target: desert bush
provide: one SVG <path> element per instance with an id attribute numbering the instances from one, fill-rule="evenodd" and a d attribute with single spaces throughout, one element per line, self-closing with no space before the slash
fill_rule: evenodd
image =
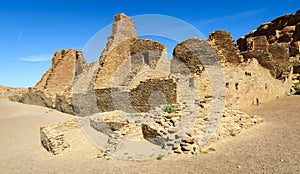
<path id="1" fill-rule="evenodd" d="M 216 151 L 216 149 L 214 148 L 210 148 L 207 150 L 212 151 Z"/>
<path id="2" fill-rule="evenodd" d="M 298 94 L 299 96 L 300 92 L 300 83 L 297 83 L 294 88 L 295 88 L 296 92 L 296 94 Z"/>
<path id="3" fill-rule="evenodd" d="M 158 155 L 156 159 L 158 160 L 162 160 L 163 156 L 164 155 L 159 155 L 159 157 Z"/>
<path id="4" fill-rule="evenodd" d="M 164 111 L 168 113 L 172 113 L 175 112 L 175 108 L 172 104 L 168 104 L 165 106 L 165 110 Z"/>

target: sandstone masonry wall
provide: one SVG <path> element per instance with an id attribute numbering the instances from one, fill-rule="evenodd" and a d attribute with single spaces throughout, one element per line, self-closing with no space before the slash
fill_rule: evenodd
<path id="1" fill-rule="evenodd" d="M 131 90 L 129 95 L 129 99 L 134 109 L 139 112 L 146 112 L 150 110 L 152 108 L 162 105 L 170 104 L 174 104 L 177 103 L 177 86 L 175 80 L 171 78 L 163 78 L 159 79 L 151 79 L 144 81 L 143 81 L 135 88 Z"/>
<path id="2" fill-rule="evenodd" d="M 74 114 L 72 103 L 72 88 L 75 76 L 80 74 L 86 66 L 86 62 L 83 57 L 82 52 L 71 49 L 69 50 L 65 50 L 57 51 L 54 56 L 52 60 L 52 65 L 48 71 L 44 74 L 42 78 L 34 87 L 30 88 L 24 93 L 20 95 L 10 97 L 10 100 L 19 102 L 27 104 L 31 104 L 53 108 L 65 113 Z"/>
<path id="3" fill-rule="evenodd" d="M 240 54 L 240 52 L 234 43 L 234 40 L 229 32 L 220 30 L 215 32 L 210 35 L 208 40 L 215 49 L 216 50 L 218 55 L 222 62 L 226 62 L 234 64 L 238 64 L 242 62 L 243 62 L 243 58 Z"/>
<path id="4" fill-rule="evenodd" d="M 86 63 L 83 57 L 82 52 L 71 49 L 71 50 L 64 51 L 66 50 L 57 51 L 54 56 L 52 60 L 52 65 L 50 69 L 43 75 L 42 79 L 38 82 L 34 88 L 40 90 L 46 90 L 49 95 L 54 96 L 57 94 L 64 93 L 70 93 L 75 75 L 75 73 L 78 74 L 83 71 L 82 70 L 85 65 L 86 67 Z"/>
<path id="5" fill-rule="evenodd" d="M 275 79 L 268 70 L 261 66 L 259 62 L 255 58 L 249 60 L 249 61 L 238 66 L 228 65 L 224 68 L 226 76 L 226 93 L 227 107 L 234 108 L 237 106 L 241 107 L 246 106 L 253 105 L 253 104 L 257 105 L 286 95 L 289 90 L 291 85 L 289 80 L 283 81 Z"/>
<path id="6" fill-rule="evenodd" d="M 138 135 L 157 145 L 161 146 L 176 153 L 197 153 L 197 148 L 209 141 L 211 137 L 215 140 L 263 121 L 254 116 L 237 111 L 237 108 L 254 104 L 256 105 L 285 95 L 289 91 L 291 84 L 290 71 L 288 62 L 291 54 L 297 52 L 298 37 L 294 34 L 298 32 L 298 14 L 274 20 L 271 24 L 265 24 L 261 32 L 266 34 L 260 35 L 255 32 L 238 42 L 239 50 L 230 33 L 225 31 L 216 31 L 210 35 L 208 41 L 204 41 L 197 38 L 188 39 L 177 45 L 173 52 L 174 60 L 168 61 L 166 47 L 156 41 L 139 39 L 133 22 L 130 18 L 123 14 L 116 15 L 112 30 L 112 33 L 98 63 L 87 66 L 82 56 L 77 51 L 58 52 L 53 60 L 53 65 L 36 86 L 23 95 L 21 101 L 36 103 L 59 110 L 63 112 L 85 116 L 100 112 L 104 112 L 120 110 L 125 115 L 114 117 L 108 114 L 106 118 L 96 114 L 89 118 L 91 127 L 109 136 L 106 152 L 113 153 L 126 136 Z M 44 147 L 49 151 L 55 154 L 68 146 L 65 140 L 60 126 L 51 126 L 46 128 L 41 128 L 41 140 Z M 174 109 L 171 114 L 165 111 L 166 104 L 173 104 Z M 72 123 L 66 127 L 73 127 Z M 139 117 L 137 121 L 135 114 Z M 75 86 L 72 92 L 72 85 Z"/>
<path id="7" fill-rule="evenodd" d="M 226 32 L 222 31 L 218 31 L 210 35 L 209 41 L 216 51 L 218 53 L 235 51 L 236 58 L 243 57 L 243 59 L 237 59 L 240 60 L 244 60 L 237 64 L 230 63 L 229 61 L 225 62 L 222 66 L 225 72 L 226 85 L 226 98 L 227 106 L 235 108 L 237 106 L 245 106 L 253 104 L 259 104 L 260 102 L 264 102 L 286 95 L 290 88 L 291 84 L 290 74 L 288 64 L 288 46 L 284 43 L 275 43 L 269 44 L 267 41 L 265 36 L 254 37 L 249 43 L 248 47 L 250 50 L 241 53 L 234 44 L 234 39 Z M 286 77 L 278 81 L 275 77 L 282 77 L 282 72 L 289 72 Z M 219 38 L 226 37 L 229 39 L 221 39 L 217 42 L 216 36 Z M 223 45 L 231 45 L 227 47 Z M 222 46 L 218 46 L 220 43 Z"/>
<path id="8" fill-rule="evenodd" d="M 67 141 L 64 136 L 64 132 L 68 131 L 72 129 L 76 129 L 80 128 L 78 121 L 79 120 L 69 120 L 69 121 L 62 123 L 55 124 L 46 126 L 44 127 L 40 127 L 40 135 L 41 143 L 44 148 L 51 153 L 55 155 L 60 153 L 64 150 L 70 146 L 70 145 Z"/>
<path id="9" fill-rule="evenodd" d="M 20 95 L 26 91 L 26 89 L 24 88 L 12 88 L 8 87 L 0 86 L 0 99 L 6 99 L 16 95 Z"/>

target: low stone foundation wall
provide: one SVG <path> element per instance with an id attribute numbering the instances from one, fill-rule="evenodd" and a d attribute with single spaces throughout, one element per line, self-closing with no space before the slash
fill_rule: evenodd
<path id="1" fill-rule="evenodd" d="M 79 121 L 75 119 L 62 123 L 55 124 L 53 125 L 49 125 L 44 127 L 40 127 L 40 133 L 41 143 L 44 148 L 48 151 L 55 155 L 60 153 L 64 150 L 70 146 L 64 137 L 64 132 L 68 131 L 71 129 L 79 128 L 80 127 L 78 122 Z"/>

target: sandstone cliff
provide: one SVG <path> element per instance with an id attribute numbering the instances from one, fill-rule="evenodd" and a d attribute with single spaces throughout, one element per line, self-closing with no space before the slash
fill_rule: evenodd
<path id="1" fill-rule="evenodd" d="M 300 43 L 300 10 L 295 14 L 288 14 L 277 18 L 270 22 L 261 25 L 258 29 L 253 31 L 245 36 L 237 40 L 237 44 L 240 50 L 242 51 L 245 58 L 254 57 L 258 59 L 264 67 L 269 69 L 274 77 L 281 78 L 286 75 L 289 70 L 291 65 L 299 63 Z"/>

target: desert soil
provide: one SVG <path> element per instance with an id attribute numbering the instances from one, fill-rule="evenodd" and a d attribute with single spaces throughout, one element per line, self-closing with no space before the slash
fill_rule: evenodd
<path id="1" fill-rule="evenodd" d="M 165 157 L 160 160 L 154 159 L 142 161 L 135 161 L 97 158 L 98 150 L 84 135 L 81 130 L 73 131 L 73 142 L 71 147 L 60 154 L 54 156 L 41 147 L 39 133 L 40 126 L 64 121 L 73 117 L 45 108 L 10 102 L 6 100 L 0 100 L 0 173 L 112 173 L 271 173 L 289 173 L 296 174 L 300 173 L 300 96 L 292 96 L 283 98 L 257 106 L 253 106 L 242 109 L 247 112 L 258 115 L 265 119 L 265 122 L 252 128 L 246 130 L 234 137 L 230 137 L 212 146 L 217 151 L 210 151 L 207 153 L 202 153 L 196 156 L 176 155 Z"/>

